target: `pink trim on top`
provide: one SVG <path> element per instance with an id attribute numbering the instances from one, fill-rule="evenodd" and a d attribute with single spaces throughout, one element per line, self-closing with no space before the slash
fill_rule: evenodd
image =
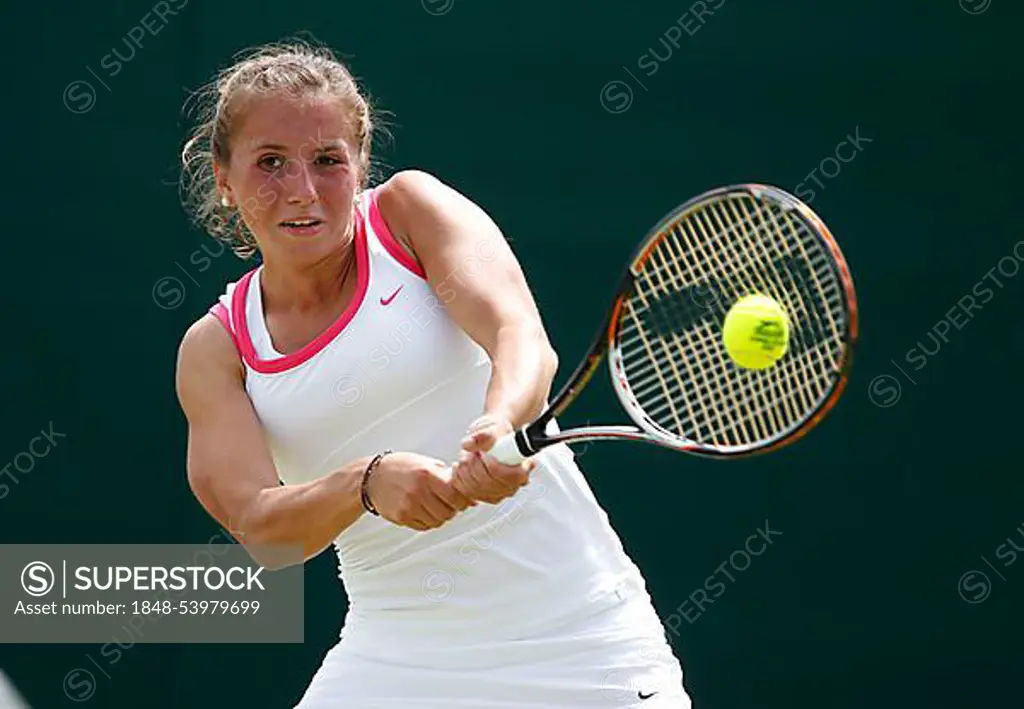
<path id="1" fill-rule="evenodd" d="M 233 294 L 232 309 L 233 318 L 237 326 L 241 354 L 249 367 L 258 372 L 266 374 L 278 373 L 302 364 L 318 353 L 339 335 L 353 318 L 364 300 L 369 284 L 369 262 L 364 221 L 361 216 L 357 216 L 355 235 L 357 282 L 356 288 L 352 298 L 345 310 L 333 324 L 309 343 L 296 352 L 270 360 L 260 359 L 255 351 L 248 328 L 246 316 L 247 293 L 256 269 L 245 274 L 238 283 Z"/>
<path id="2" fill-rule="evenodd" d="M 215 316 L 225 328 L 236 348 L 240 351 L 239 344 L 235 333 L 232 329 L 228 310 L 220 301 L 209 308 L 208 312 Z"/>
<path id="3" fill-rule="evenodd" d="M 394 238 L 381 213 L 377 201 L 377 194 L 379 187 L 370 190 L 369 207 L 369 217 L 372 228 L 378 239 L 391 256 L 407 269 L 421 278 L 426 278 L 425 272 L 421 265 L 411 256 L 406 248 Z"/>

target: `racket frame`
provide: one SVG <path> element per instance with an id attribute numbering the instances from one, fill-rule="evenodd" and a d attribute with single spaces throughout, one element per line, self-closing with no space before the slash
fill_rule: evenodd
<path id="1" fill-rule="evenodd" d="M 806 204 L 782 189 L 757 183 L 742 183 L 715 188 L 698 195 L 673 209 L 653 226 L 634 251 L 619 280 L 615 296 L 600 327 L 594 337 L 588 355 L 581 361 L 555 398 L 540 416 L 513 434 L 516 447 L 521 455 L 528 457 L 551 445 L 596 440 L 629 439 L 709 458 L 744 458 L 773 451 L 797 441 L 824 419 L 839 399 L 848 381 L 859 332 L 859 320 L 856 296 L 850 271 L 837 242 L 825 224 Z M 832 257 L 831 262 L 842 285 L 847 317 L 847 333 L 845 356 L 829 395 L 823 398 L 816 408 L 791 427 L 764 441 L 745 446 L 713 446 L 685 440 L 663 429 L 645 413 L 633 396 L 626 379 L 622 357 L 616 343 L 620 322 L 619 313 L 625 300 L 633 294 L 637 276 L 670 225 L 678 222 L 685 214 L 725 195 L 743 193 L 760 201 L 766 194 L 789 211 L 824 242 Z M 606 357 L 615 394 L 636 426 L 588 426 L 552 433 L 547 431 L 550 422 L 562 414 L 579 396 Z"/>

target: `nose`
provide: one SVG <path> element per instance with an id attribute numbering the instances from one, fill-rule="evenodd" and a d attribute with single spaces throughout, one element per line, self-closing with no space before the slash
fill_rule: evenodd
<path id="1" fill-rule="evenodd" d="M 318 195 L 314 178 L 306 161 L 299 159 L 293 159 L 285 170 L 288 186 L 288 200 L 289 204 L 307 205 L 318 201 Z"/>

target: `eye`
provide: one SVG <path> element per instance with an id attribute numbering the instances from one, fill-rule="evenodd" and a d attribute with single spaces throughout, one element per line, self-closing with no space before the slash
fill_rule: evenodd
<path id="1" fill-rule="evenodd" d="M 344 161 L 334 156 L 323 154 L 316 157 L 315 162 L 317 165 L 328 166 L 344 165 Z"/>
<path id="2" fill-rule="evenodd" d="M 272 172 L 279 170 L 284 166 L 284 160 L 281 156 L 275 155 L 268 155 L 259 159 L 258 166 L 263 169 Z"/>

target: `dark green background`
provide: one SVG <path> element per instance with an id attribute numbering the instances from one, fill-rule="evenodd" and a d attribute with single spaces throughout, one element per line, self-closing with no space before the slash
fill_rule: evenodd
<path id="1" fill-rule="evenodd" d="M 873 141 L 818 190 L 812 204 L 838 236 L 855 276 L 863 317 L 863 337 L 849 391 L 825 424 L 794 448 L 747 462 L 710 462 L 638 446 L 593 445 L 580 463 L 646 577 L 663 618 L 672 613 L 766 521 L 783 535 L 674 639 L 697 708 L 1020 707 L 1023 562 L 1004 566 L 995 553 L 1024 521 L 1019 409 L 1024 332 L 1019 316 L 1024 274 L 1002 280 L 993 297 L 916 372 L 905 358 L 939 321 L 1020 239 L 1020 6 L 1003 0 L 972 16 L 954 0 L 729 0 L 648 77 L 637 62 L 687 10 L 689 2 L 456 1 L 445 15 L 430 15 L 418 0 L 294 2 L 191 0 L 113 76 L 100 63 L 153 6 L 143 1 L 4 5 L 4 276 L 0 283 L 7 337 L 0 360 L 5 402 L 0 464 L 9 462 L 48 421 L 68 437 L 0 502 L 0 542 L 203 542 L 218 530 L 189 494 L 184 473 L 184 424 L 172 389 L 176 348 L 183 331 L 247 265 L 229 255 L 203 260 L 204 236 L 190 228 L 176 197 L 177 157 L 186 129 L 180 110 L 186 97 L 243 48 L 307 30 L 345 54 L 380 107 L 394 113 L 378 155 L 386 174 L 409 166 L 431 171 L 483 205 L 513 241 L 563 360 L 560 382 L 588 342 L 624 257 L 650 225 L 682 200 L 716 185 L 756 179 L 792 190 L 854 129 Z M 73 706 L 61 683 L 74 667 L 93 669 L 99 680 L 88 707 L 288 707 L 297 699 L 338 630 L 345 606 L 330 553 L 307 565 L 306 643 L 301 646 L 135 646 L 101 674 L 88 663 L 100 646 L 0 646 L 0 664 L 36 708 Z M 565 418 L 609 422 L 618 415 L 607 388 Z M 957 591 L 962 574 L 985 570 L 993 581 L 987 601 L 970 604 Z M 89 80 L 98 91 L 90 111 L 69 112 L 61 95 L 74 80 Z M 602 87 L 617 79 L 631 86 L 633 105 L 615 115 L 600 105 Z M 185 301 L 169 311 L 153 302 L 153 285 L 166 275 L 181 279 Z M 896 376 L 902 397 L 888 409 L 873 405 L 868 388 L 879 375 Z M 887 379 L 875 385 L 885 404 L 894 390 Z"/>

